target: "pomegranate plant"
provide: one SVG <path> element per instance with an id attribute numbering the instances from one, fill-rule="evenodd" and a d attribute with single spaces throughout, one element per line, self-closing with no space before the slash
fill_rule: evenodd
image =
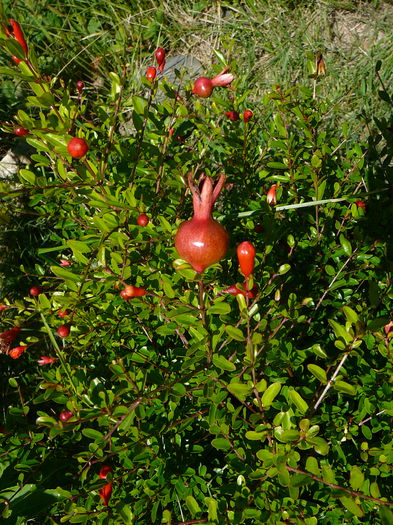
<path id="1" fill-rule="evenodd" d="M 42 243 L 10 265 L 13 284 L 1 291 L 0 346 L 2 412 L 0 416 L 1 494 L 0 513 L 3 523 L 121 523 L 165 525 L 190 523 L 275 525 L 283 523 L 370 523 L 384 525 L 391 519 L 391 410 L 390 389 L 393 350 L 391 220 L 389 128 L 365 137 L 372 120 L 360 129 L 337 125 L 341 104 L 324 95 L 325 76 L 304 85 L 273 86 L 256 91 L 234 61 L 221 72 L 215 64 L 194 82 L 157 74 L 166 61 L 162 48 L 156 50 L 150 29 L 140 51 L 113 58 L 129 44 L 109 48 L 112 68 L 102 85 L 89 77 L 89 89 L 79 86 L 58 66 L 50 79 L 41 68 L 45 58 L 33 50 L 34 34 L 26 51 L 4 16 L 0 46 L 9 68 L 3 69 L 28 96 L 26 106 L 0 125 L 11 140 L 24 141 L 33 149 L 29 164 L 20 168 L 16 187 L 1 181 L 1 223 L 9 232 L 9 244 L 15 247 L 15 223 L 6 215 L 13 205 L 42 231 Z M 243 121 L 232 123 L 224 114 L 235 107 Z M 146 61 L 156 64 L 149 83 L 144 77 Z M 30 131 L 22 139 L 15 139 L 17 127 Z"/>

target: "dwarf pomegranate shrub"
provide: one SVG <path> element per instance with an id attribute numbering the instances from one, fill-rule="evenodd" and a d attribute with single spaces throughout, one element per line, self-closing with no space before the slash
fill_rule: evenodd
<path id="1" fill-rule="evenodd" d="M 20 170 L 18 190 L 2 186 L 5 203 L 20 192 L 29 200 L 29 212 L 45 224 L 50 242 L 38 250 L 35 267 L 21 266 L 20 272 L 36 282 L 40 294 L 0 297 L 8 307 L 1 312 L 0 357 L 2 380 L 0 511 L 4 523 L 23 523 L 236 524 L 333 523 L 389 523 L 391 486 L 390 385 L 392 368 L 392 267 L 389 186 L 391 157 L 382 132 L 368 141 L 355 130 L 335 126 L 338 109 L 323 94 L 323 78 L 316 86 L 275 86 L 255 102 L 226 69 L 205 73 L 210 89 L 201 90 L 200 83 L 172 85 L 158 75 L 151 84 L 143 76 L 140 91 L 130 91 L 128 79 L 136 65 L 110 74 L 111 90 L 83 90 L 83 97 L 60 79 L 44 80 L 30 44 L 28 56 L 4 30 L 0 45 L 7 57 L 18 56 L 15 75 L 29 90 L 29 111 L 18 111 L 14 121 L 1 125 L 11 135 L 18 126 L 30 131 L 22 137 L 35 151 L 30 165 Z M 69 158 L 70 137 L 81 135 L 89 146 L 88 155 L 77 163 Z M 235 106 L 244 117 L 234 124 L 223 115 Z M 149 210 L 149 227 L 141 227 L 136 219 L 143 209 Z M 119 133 L 129 114 L 134 125 L 129 133 Z M 19 345 L 29 349 L 13 359 L 8 352 Z M 278 206 L 272 199 L 265 196 L 272 187 L 279 191 Z M 240 272 L 236 248 L 247 238 L 245 253 L 240 254 Z M 58 338 L 59 315 L 73 326 L 63 325 Z M 172 128 L 183 140 L 171 140 Z M 155 97 L 159 86 L 166 99 Z M 368 207 L 359 211 L 359 200 Z"/>

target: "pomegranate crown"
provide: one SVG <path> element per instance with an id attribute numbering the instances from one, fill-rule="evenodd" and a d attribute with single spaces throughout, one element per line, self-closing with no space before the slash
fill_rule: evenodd
<path id="1" fill-rule="evenodd" d="M 192 173 L 188 173 L 187 180 L 188 178 L 188 185 L 191 191 L 193 199 L 194 215 L 199 218 L 208 218 L 211 214 L 213 206 L 223 187 L 226 178 L 226 174 L 221 174 L 218 179 L 214 183 L 212 178 L 203 174 L 200 175 L 198 187 L 195 184 Z"/>

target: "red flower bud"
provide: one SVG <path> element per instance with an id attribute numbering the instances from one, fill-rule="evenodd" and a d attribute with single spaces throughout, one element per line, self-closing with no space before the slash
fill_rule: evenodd
<path id="1" fill-rule="evenodd" d="M 151 66 L 147 68 L 146 75 L 145 75 L 148 80 L 152 83 L 155 80 L 157 72 L 156 68 L 152 66 Z"/>
<path id="2" fill-rule="evenodd" d="M 18 359 L 25 351 L 28 347 L 26 346 L 19 346 L 12 349 L 8 352 L 8 355 L 13 359 Z"/>
<path id="3" fill-rule="evenodd" d="M 240 269 L 243 275 L 247 278 L 253 272 L 256 252 L 254 246 L 248 241 L 243 241 L 237 248 L 237 254 L 239 261 Z"/>
<path id="4" fill-rule="evenodd" d="M 36 362 L 41 366 L 54 363 L 55 362 L 59 359 L 58 358 L 45 356 L 41 356 L 41 359 Z"/>
<path id="5" fill-rule="evenodd" d="M 271 205 L 273 205 L 277 204 L 276 187 L 278 186 L 275 184 L 273 185 L 272 185 L 267 194 L 267 203 Z"/>
<path id="6" fill-rule="evenodd" d="M 26 55 L 28 54 L 28 47 L 22 30 L 19 23 L 13 19 L 9 19 L 9 21 L 11 25 L 14 39 L 19 43 L 24 50 Z"/>

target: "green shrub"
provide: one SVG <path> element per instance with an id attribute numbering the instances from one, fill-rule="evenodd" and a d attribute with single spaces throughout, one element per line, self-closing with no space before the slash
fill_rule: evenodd
<path id="1" fill-rule="evenodd" d="M 2 519 L 6 523 L 180 523 L 243 524 L 389 523 L 392 517 L 388 500 L 392 459 L 389 418 L 392 414 L 390 396 L 392 337 L 390 326 L 392 256 L 389 250 L 391 211 L 391 151 L 385 142 L 390 122 L 381 122 L 372 140 L 362 142 L 352 128 L 336 129 L 328 96 L 323 96 L 323 78 L 292 88 L 276 86 L 250 107 L 238 78 L 230 89 L 217 88 L 210 99 L 196 99 L 189 85 L 167 85 L 162 78 L 151 84 L 142 78 L 143 90 L 123 97 L 128 71 L 110 73 L 111 94 L 90 99 L 90 90 L 78 91 L 58 77 L 48 82 L 41 77 L 31 48 L 28 61 L 16 41 L 2 34 L 2 49 L 22 60 L 17 69 L 4 71 L 29 85 L 28 111 L 18 111 L 17 124 L 30 132 L 24 139 L 35 149 L 30 166 L 19 171 L 20 191 L 30 196 L 29 208 L 48 224 L 49 241 L 37 251 L 37 262 L 23 300 L 3 297 L 2 328 L 22 327 L 17 340 L 1 335 L 3 430 L 0 438 Z M 225 172 L 228 182 L 215 206 L 215 216 L 231 235 L 228 256 L 199 275 L 176 254 L 172 240 L 181 222 L 193 214 L 186 179 L 190 171 L 196 181 L 201 173 L 214 177 Z M 236 246 L 246 239 L 257 249 L 255 269 L 246 285 L 259 287 L 255 297 L 224 293 L 229 286 L 244 283 L 236 257 Z M 73 160 L 66 149 L 72 137 L 84 138 L 90 148 L 85 157 Z M 144 288 L 148 294 L 124 301 L 119 292 L 128 284 Z M 227 119 L 225 111 L 254 111 L 249 123 Z M 28 347 L 18 360 L 11 360 L 8 349 L 17 344 Z M 266 193 L 275 183 L 277 203 L 267 204 Z M 70 336 L 60 339 L 56 329 L 65 324 L 71 328 Z M 150 217 L 147 227 L 136 224 L 141 212 Z M 29 297 L 29 285 L 40 285 L 42 293 Z M 58 359 L 40 368 L 41 355 Z M 1 184 L 4 201 L 16 196 Z M 157 89 L 165 90 L 164 102 L 156 102 Z M 104 486 L 113 493 L 105 506 Z M 385 89 L 382 103 L 392 103 Z M 58 317 L 59 310 L 69 310 L 65 318 Z M 13 132 L 14 126 L 3 125 L 3 131 Z M 111 467 L 106 479 L 100 469 Z M 33 272 L 21 265 L 21 275 Z"/>

